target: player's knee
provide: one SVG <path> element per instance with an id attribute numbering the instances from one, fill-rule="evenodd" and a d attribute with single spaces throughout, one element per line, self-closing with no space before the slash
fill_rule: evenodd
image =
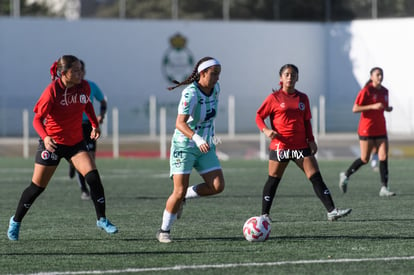
<path id="1" fill-rule="evenodd" d="M 225 183 L 224 180 L 220 180 L 219 182 L 218 180 L 218 183 L 214 185 L 214 189 L 216 190 L 214 190 L 216 194 L 219 193 L 223 192 L 225 187 Z"/>
<path id="2" fill-rule="evenodd" d="M 176 200 L 181 200 L 185 197 L 186 193 L 187 190 L 184 188 L 175 188 L 173 192 L 173 196 L 174 196 Z"/>
<path id="3" fill-rule="evenodd" d="M 91 186 L 99 185 L 101 184 L 100 175 L 99 177 L 99 173 L 96 169 L 87 173 L 84 178 L 85 178 L 86 182 Z"/>

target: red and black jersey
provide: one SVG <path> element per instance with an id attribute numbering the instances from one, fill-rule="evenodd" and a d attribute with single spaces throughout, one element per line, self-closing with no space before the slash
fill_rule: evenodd
<path id="1" fill-rule="evenodd" d="M 84 111 L 87 114 L 91 122 L 93 127 L 97 128 L 99 125 L 90 98 L 90 87 L 87 81 L 82 80 L 81 83 L 70 88 L 66 88 L 59 78 L 48 85 L 41 95 L 34 108 L 35 117 L 32 124 L 39 135 L 43 140 L 46 136 L 52 137 L 58 144 L 69 145 L 73 145 L 78 143 L 83 140 L 82 123 L 82 115 Z"/>
<path id="2" fill-rule="evenodd" d="M 379 110 L 369 110 L 361 112 L 358 130 L 358 134 L 361 136 L 380 136 L 387 135 L 386 125 L 386 121 L 384 115 L 384 109 Z M 382 103 L 386 109 L 389 106 L 388 91 L 385 87 L 381 87 L 380 89 L 374 88 L 370 82 L 359 92 L 355 101 L 355 104 L 361 106 L 368 105 L 380 102 Z"/>
<path id="3" fill-rule="evenodd" d="M 291 94 L 279 89 L 268 96 L 257 111 L 256 120 L 256 124 L 261 131 L 266 126 L 264 120 L 268 117 L 270 118 L 271 128 L 276 131 L 279 135 L 271 141 L 270 148 L 271 150 L 284 149 L 291 149 L 291 150 L 308 148 L 308 141 L 314 141 L 314 139 L 310 122 L 311 114 L 309 100 L 306 94 L 303 93 L 296 90 Z"/>

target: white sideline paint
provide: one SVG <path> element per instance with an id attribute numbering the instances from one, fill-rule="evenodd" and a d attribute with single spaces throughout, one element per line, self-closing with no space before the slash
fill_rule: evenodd
<path id="1" fill-rule="evenodd" d="M 131 268 L 116 270 L 105 270 L 85 271 L 81 271 L 51 272 L 47 272 L 33 273 L 30 275 L 61 275 L 84 274 L 104 274 L 127 273 L 147 272 L 152 271 L 186 270 L 209 269 L 213 268 L 217 269 L 232 268 L 241 267 L 264 266 L 272 266 L 291 265 L 308 264 L 331 263 L 365 262 L 384 261 L 414 260 L 414 256 L 407 256 L 405 257 L 390 257 L 376 258 L 344 259 L 336 259 L 314 260 L 283 261 L 277 262 L 253 263 L 243 263 L 225 264 L 203 265 L 180 265 L 168 267 L 139 268 Z"/>

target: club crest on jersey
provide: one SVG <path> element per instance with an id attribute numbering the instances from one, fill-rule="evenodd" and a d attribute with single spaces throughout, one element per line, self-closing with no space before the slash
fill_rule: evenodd
<path id="1" fill-rule="evenodd" d="M 303 102 L 299 102 L 299 106 L 298 106 L 301 111 L 304 111 L 305 109 L 305 104 Z"/>

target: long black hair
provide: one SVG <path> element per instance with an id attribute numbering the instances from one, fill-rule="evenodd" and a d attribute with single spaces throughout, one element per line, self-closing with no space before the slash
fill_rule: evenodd
<path id="1" fill-rule="evenodd" d="M 199 80 L 199 76 L 200 76 L 198 72 L 198 68 L 200 64 L 208 60 L 215 59 L 211 57 L 204 57 L 198 61 L 195 66 L 190 76 L 186 77 L 188 78 L 181 82 L 180 82 L 176 80 L 173 80 L 173 84 L 174 83 L 177 85 L 166 88 L 171 91 L 172 90 L 180 86 L 192 83 L 192 82 L 197 81 Z"/>
<path id="2" fill-rule="evenodd" d="M 382 73 L 380 74 L 383 75 L 383 69 L 379 67 L 375 67 L 371 69 L 370 72 L 370 76 L 373 76 L 371 75 L 375 72 L 374 71 L 378 70 Z M 365 86 L 369 85 L 372 81 L 370 78 L 366 83 Z"/>
<path id="3" fill-rule="evenodd" d="M 54 62 L 50 68 L 50 72 L 52 80 L 54 80 L 61 77 L 63 72 L 69 71 L 68 70 L 72 67 L 75 62 L 80 60 L 78 58 L 72 55 L 62 55 L 58 60 Z"/>
<path id="4" fill-rule="evenodd" d="M 298 76 L 299 72 L 298 67 L 296 65 L 290 64 L 286 64 L 282 66 L 279 71 L 279 76 L 282 76 L 284 70 L 289 68 L 293 69 L 296 73 Z M 279 82 L 280 87 L 278 88 L 280 89 L 282 88 L 282 84 L 283 83 Z M 272 89 L 273 93 L 274 92 L 278 90 Z"/>

